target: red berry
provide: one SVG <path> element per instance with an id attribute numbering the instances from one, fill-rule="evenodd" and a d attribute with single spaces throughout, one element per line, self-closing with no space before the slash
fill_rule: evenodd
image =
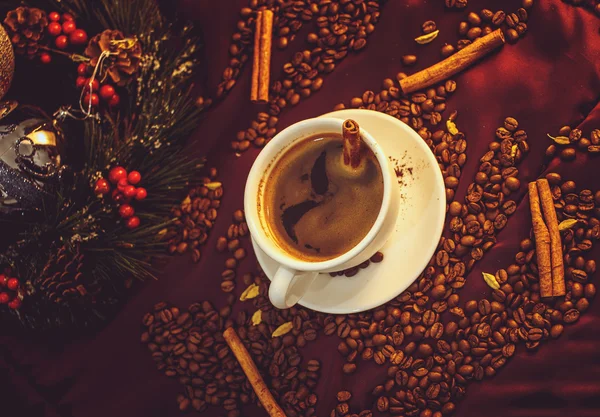
<path id="1" fill-rule="evenodd" d="M 85 85 L 87 80 L 85 77 L 82 76 L 78 76 L 76 80 L 76 86 L 77 88 L 81 88 Z"/>
<path id="2" fill-rule="evenodd" d="M 84 98 L 84 105 L 85 107 L 89 106 L 91 100 L 91 106 L 93 107 L 97 107 L 99 104 L 99 98 L 97 94 L 93 93 L 92 92 L 91 97 L 89 93 L 87 93 Z"/>
<path id="3" fill-rule="evenodd" d="M 145 188 L 138 188 L 136 192 L 135 199 L 138 200 L 144 200 L 147 196 L 147 192 Z"/>
<path id="4" fill-rule="evenodd" d="M 127 178 L 122 178 L 118 181 L 117 185 L 118 189 L 123 192 L 126 187 L 130 185 Z"/>
<path id="5" fill-rule="evenodd" d="M 19 282 L 18 279 L 14 278 L 10 278 L 8 281 L 7 286 L 10 290 L 16 291 L 17 290 L 19 286 Z"/>
<path id="6" fill-rule="evenodd" d="M 115 93 L 112 97 L 109 102 L 109 106 L 111 107 L 115 107 L 119 105 L 120 101 L 120 99 L 119 95 Z"/>
<path id="7" fill-rule="evenodd" d="M 21 300 L 18 298 L 14 298 L 13 300 L 8 303 L 8 307 L 15 310 L 19 308 L 21 305 Z"/>
<path id="8" fill-rule="evenodd" d="M 100 88 L 100 96 L 103 100 L 108 101 L 114 96 L 115 92 L 115 91 L 114 87 L 108 84 L 104 85 Z"/>
<path id="9" fill-rule="evenodd" d="M 60 14 L 57 12 L 53 12 L 49 13 L 49 19 L 54 22 L 56 22 L 60 20 Z"/>
<path id="10" fill-rule="evenodd" d="M 124 167 L 116 166 L 118 167 L 113 167 L 109 172 L 109 181 L 114 184 L 117 184 L 120 179 L 128 177 L 127 176 L 127 172 Z"/>
<path id="11" fill-rule="evenodd" d="M 128 180 L 130 184 L 134 185 L 138 184 L 141 180 L 141 174 L 137 171 L 131 171 L 128 175 Z"/>
<path id="12" fill-rule="evenodd" d="M 74 45 L 82 45 L 86 44 L 88 40 L 88 36 L 86 32 L 84 30 L 80 29 L 76 29 L 70 34 L 69 38 L 70 42 Z"/>
<path id="13" fill-rule="evenodd" d="M 74 20 L 74 18 L 71 14 L 67 13 L 64 13 L 62 16 L 63 21 L 70 21 Z"/>
<path id="14" fill-rule="evenodd" d="M 110 186 L 109 182 L 105 179 L 103 178 L 99 178 L 101 179 L 98 179 L 95 186 L 95 191 L 94 189 L 95 194 L 100 194 L 104 195 L 109 193 L 110 191 Z"/>
<path id="15" fill-rule="evenodd" d="M 44 64 L 49 64 L 52 60 L 51 55 L 47 53 L 43 52 L 45 53 L 40 54 L 40 61 Z"/>
<path id="16" fill-rule="evenodd" d="M 62 27 L 60 23 L 53 21 L 48 25 L 47 30 L 50 35 L 55 37 L 61 34 L 62 30 Z"/>
<path id="17" fill-rule="evenodd" d="M 56 38 L 55 43 L 56 47 L 60 49 L 66 49 L 68 46 L 68 39 L 65 35 L 61 35 Z"/>
<path id="18" fill-rule="evenodd" d="M 62 31 L 63 29 L 64 34 L 68 35 L 74 32 L 77 28 L 75 22 L 71 20 L 64 22 L 62 26 Z"/>
<path id="19" fill-rule="evenodd" d="M 0 274 L 0 287 L 3 287 L 7 285 L 8 278 L 4 274 Z"/>
<path id="20" fill-rule="evenodd" d="M 91 79 L 86 79 L 86 89 L 88 92 L 90 88 L 90 84 L 91 84 L 91 88 L 93 92 L 94 92 L 98 91 L 99 87 L 99 83 L 98 79 L 94 78 L 94 79 L 92 82 Z"/>
<path id="21" fill-rule="evenodd" d="M 9 302 L 10 298 L 9 294 L 5 292 L 1 292 L 3 293 L 0 293 L 0 304 L 5 304 Z"/>
<path id="22" fill-rule="evenodd" d="M 119 209 L 119 214 L 124 218 L 128 218 L 132 217 L 135 213 L 134 209 L 131 205 L 127 204 L 123 204 Z"/>
<path id="23" fill-rule="evenodd" d="M 135 216 L 128 218 L 126 222 L 126 227 L 129 229 L 133 229 L 137 228 L 140 224 L 140 220 L 139 217 Z"/>
<path id="24" fill-rule="evenodd" d="M 126 198 L 132 198 L 136 196 L 137 190 L 133 185 L 129 185 L 124 188 L 123 192 Z"/>
<path id="25" fill-rule="evenodd" d="M 87 75 L 87 71 L 88 67 L 85 63 L 80 63 L 78 66 L 77 71 L 79 75 L 83 76 Z"/>

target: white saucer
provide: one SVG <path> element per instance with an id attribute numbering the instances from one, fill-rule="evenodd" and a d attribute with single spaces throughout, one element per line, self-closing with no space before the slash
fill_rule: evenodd
<path id="1" fill-rule="evenodd" d="M 384 260 L 378 264 L 371 263 L 369 267 L 361 270 L 353 277 L 332 277 L 328 274 L 319 274 L 298 304 L 316 311 L 335 314 L 345 314 L 361 312 L 384 304 L 404 291 L 422 272 L 433 255 L 441 235 L 445 217 L 445 188 L 443 178 L 435 157 L 422 138 L 408 126 L 391 116 L 371 110 L 347 109 L 326 114 L 320 117 L 351 118 L 372 135 L 390 158 L 393 167 L 397 167 L 398 180 L 402 199 L 395 232 L 381 250 L 384 254 Z M 257 258 L 267 277 L 271 279 L 278 267 L 277 263 L 263 252 L 252 239 L 253 247 Z"/>

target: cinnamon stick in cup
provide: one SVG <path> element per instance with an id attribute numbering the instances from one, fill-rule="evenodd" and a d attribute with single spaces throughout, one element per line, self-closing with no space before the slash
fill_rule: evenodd
<path id="1" fill-rule="evenodd" d="M 536 180 L 536 183 L 541 203 L 544 219 L 549 232 L 551 256 L 552 280 L 553 296 L 563 296 L 566 294 L 563 259 L 562 244 L 560 233 L 558 227 L 559 225 L 549 184 L 546 178 Z"/>
<path id="2" fill-rule="evenodd" d="M 272 43 L 272 36 L 274 15 L 272 11 L 266 9 L 257 12 L 255 23 L 253 62 L 251 93 L 251 102 L 267 103 L 269 95 L 270 73 L 270 67 Z"/>
<path id="3" fill-rule="evenodd" d="M 550 235 L 543 218 L 540 203 L 540 196 L 538 192 L 538 188 L 536 182 L 531 182 L 528 186 L 531 216 L 534 234 L 535 238 L 536 252 L 538 269 L 540 292 L 541 297 L 553 297 L 553 284 L 551 260 Z"/>
<path id="4" fill-rule="evenodd" d="M 286 417 L 285 413 L 282 408 L 278 405 L 265 383 L 249 353 L 233 328 L 229 326 L 223 333 L 223 337 L 233 353 L 253 388 L 257 396 L 264 408 L 271 417 Z"/>
<path id="5" fill-rule="evenodd" d="M 342 127 L 343 149 L 342 155 L 343 161 L 340 167 L 343 173 L 348 177 L 357 177 L 363 174 L 366 167 L 365 146 L 361 138 L 360 128 L 357 122 L 351 119 L 344 120 Z"/>

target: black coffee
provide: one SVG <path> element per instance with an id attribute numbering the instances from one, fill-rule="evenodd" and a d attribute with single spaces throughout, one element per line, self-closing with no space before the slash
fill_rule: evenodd
<path id="1" fill-rule="evenodd" d="M 360 175 L 350 175 L 343 169 L 342 142 L 342 135 L 332 135 L 308 138 L 294 145 L 282 155 L 275 165 L 266 181 L 263 198 L 266 222 L 273 236 L 282 249 L 299 259 L 311 261 L 323 261 L 334 258 L 350 250 L 362 240 L 372 227 L 380 211 L 383 197 L 383 180 L 381 168 L 374 154 L 365 146 L 365 165 Z"/>

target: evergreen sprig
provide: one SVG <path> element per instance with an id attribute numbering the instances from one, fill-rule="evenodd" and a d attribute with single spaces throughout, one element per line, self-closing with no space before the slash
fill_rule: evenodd
<path id="1" fill-rule="evenodd" d="M 2 262 L 12 266 L 29 286 L 26 304 L 30 306 L 12 314 L 28 327 L 48 329 L 73 325 L 89 325 L 107 317 L 119 303 L 133 279 L 143 280 L 157 277 L 153 262 L 165 253 L 165 242 L 160 239 L 170 223 L 170 209 L 202 165 L 202 161 L 186 157 L 186 140 L 199 121 L 200 113 L 191 94 L 191 77 L 196 64 L 198 39 L 191 35 L 191 27 L 185 26 L 180 34 L 173 34 L 172 26 L 162 16 L 155 0 L 33 0 L 27 2 L 30 6 L 72 13 L 80 26 L 93 33 L 116 28 L 129 37 L 135 36 L 142 45 L 143 56 L 138 76 L 128 87 L 128 104 L 115 119 L 104 118 L 101 122 L 91 119 L 84 121 L 83 138 L 85 161 L 83 168 L 74 174 L 72 181 L 61 185 L 56 191 L 58 196 L 56 205 L 44 207 L 42 219 L 26 226 L 19 239 L 0 257 Z M 85 296 L 72 302 L 61 304 L 53 303 L 36 287 L 40 273 L 61 247 L 66 249 L 68 254 L 81 253 L 85 256 L 87 278 L 102 290 L 93 296 Z M 110 168 L 117 165 L 142 173 L 142 186 L 148 190 L 147 200 L 135 202 L 136 215 L 142 220 L 139 228 L 130 231 L 118 219 L 117 209 L 93 194 L 94 183 L 101 176 L 106 176 Z"/>

